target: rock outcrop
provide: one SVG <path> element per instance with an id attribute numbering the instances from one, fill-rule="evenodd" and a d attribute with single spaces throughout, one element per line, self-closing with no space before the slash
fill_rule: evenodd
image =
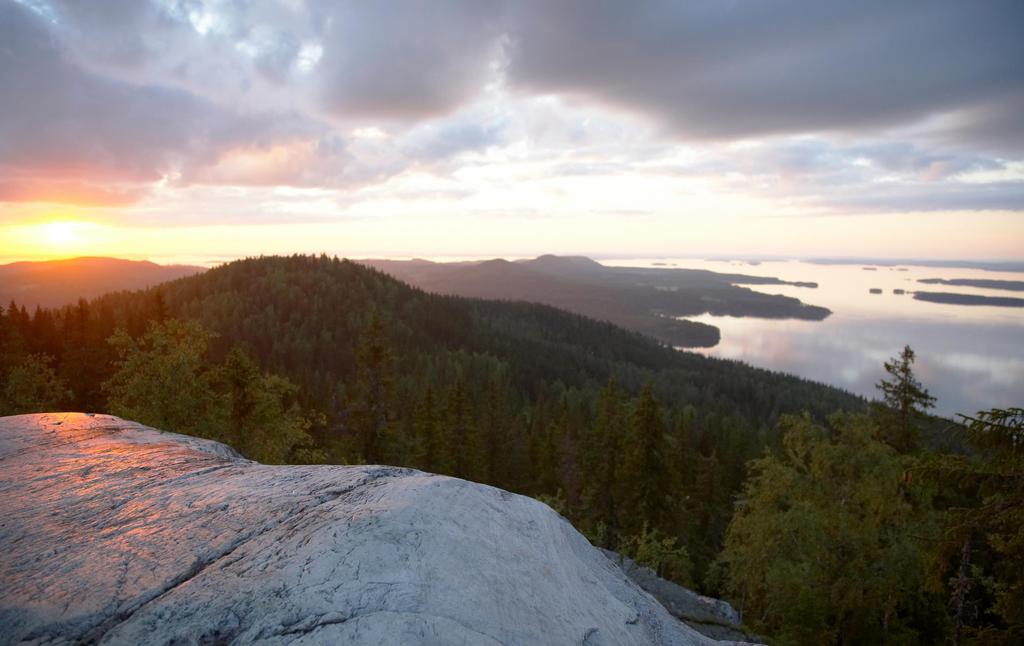
<path id="1" fill-rule="evenodd" d="M 523 644 L 718 644 L 678 621 L 546 505 L 495 488 L 406 469 L 372 466 L 268 466 L 245 460 L 225 445 L 159 431 L 109 416 L 70 413 L 0 417 L 0 643 L 194 644 L 198 643 Z"/>
<path id="2" fill-rule="evenodd" d="M 740 614 L 727 602 L 698 594 L 684 587 L 661 578 L 651 569 L 638 564 L 628 558 L 610 550 L 602 550 L 605 555 L 620 567 L 629 578 L 654 597 L 674 616 L 704 635 L 718 640 L 738 640 L 742 642 L 760 644 L 764 642 L 763 638 L 747 631 L 742 627 Z"/>

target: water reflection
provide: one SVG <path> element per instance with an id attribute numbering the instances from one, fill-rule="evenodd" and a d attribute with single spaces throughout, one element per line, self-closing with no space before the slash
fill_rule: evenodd
<path id="1" fill-rule="evenodd" d="M 795 261 L 750 263 L 678 259 L 617 261 L 613 264 L 649 266 L 655 262 L 722 272 L 778 277 L 786 280 L 819 282 L 818 289 L 783 286 L 759 286 L 754 288 L 765 293 L 786 294 L 830 309 L 835 313 L 822 322 L 703 316 L 692 318 L 721 328 L 722 340 L 718 346 L 702 352 L 830 383 L 872 398 L 877 393 L 874 385 L 883 375 L 882 362 L 910 343 L 919 357 L 915 371 L 937 400 L 937 411 L 949 415 L 992 407 L 1024 404 L 1024 309 L 951 305 L 915 301 L 911 294 L 897 295 L 894 290 L 950 291 L 988 295 L 1013 295 L 1000 290 L 918 284 L 918 278 L 976 278 L 1024 280 L 1022 273 L 911 266 L 864 269 L 862 265 L 819 265 Z M 882 289 L 881 295 L 868 292 L 872 288 Z"/>
<path id="2" fill-rule="evenodd" d="M 839 386 L 869 397 L 876 396 L 875 384 L 883 376 L 882 363 L 909 343 L 917 353 L 916 373 L 937 400 L 937 411 L 946 415 L 1021 403 L 1024 380 L 1024 360 L 1021 356 L 1022 329 L 1019 325 L 893 318 L 862 318 L 835 314 L 822 322 L 774 321 L 759 319 L 703 316 L 696 319 L 718 326 L 722 331 L 722 343 L 704 352 L 709 355 L 741 360 L 754 365 L 795 374 Z"/>

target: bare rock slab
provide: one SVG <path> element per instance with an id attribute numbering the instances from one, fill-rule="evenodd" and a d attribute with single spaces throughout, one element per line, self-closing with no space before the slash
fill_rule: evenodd
<path id="1" fill-rule="evenodd" d="M 0 643 L 206 644 L 213 643 L 317 644 L 648 644 L 681 645 L 717 643 L 678 621 L 550 508 L 536 501 L 487 486 L 406 469 L 375 466 L 268 466 L 245 460 L 225 445 L 160 431 L 109 416 L 62 413 L 0 418 Z"/>

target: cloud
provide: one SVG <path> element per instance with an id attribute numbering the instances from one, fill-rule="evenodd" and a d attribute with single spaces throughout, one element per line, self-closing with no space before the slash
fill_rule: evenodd
<path id="1" fill-rule="evenodd" d="M 1024 114 L 1020 93 L 1007 93 L 1008 88 L 1024 89 L 1024 44 L 1019 28 L 1024 22 L 1024 5 L 1016 1 L 899 3 L 868 1 L 852 3 L 695 1 L 684 3 L 662 0 L 637 5 L 612 1 L 530 2 L 518 5 L 510 42 L 508 73 L 510 84 L 525 91 L 575 94 L 610 105 L 654 115 L 673 131 L 686 138 L 731 139 L 795 133 L 876 131 L 918 120 L 933 114 L 968 109 L 982 105 L 1009 113 Z M 1024 125 L 1019 117 L 1001 125 L 1018 136 Z"/>
<path id="2" fill-rule="evenodd" d="M 708 190 L 777 197 L 823 210 L 1022 209 L 1020 172 L 1006 170 L 1024 154 L 1024 46 L 1018 35 L 1024 9 L 1019 0 L 911 3 L 734 2 L 730 0 L 615 2 L 609 0 L 400 2 L 232 0 L 0 0 L 0 201 L 48 201 L 115 207 L 193 187 L 297 187 L 333 191 L 336 205 L 395 189 L 390 179 L 416 173 L 458 181 L 468 175 L 506 178 L 534 171 L 553 184 L 585 177 L 623 178 L 654 174 L 704 181 Z M 996 179 L 963 182 L 963 175 L 989 172 Z M 439 195 L 416 188 L 401 195 Z"/>
<path id="3" fill-rule="evenodd" d="M 500 3 L 492 0 L 455 0 L 443 3 L 419 2 L 385 2 L 320 3 L 314 13 L 316 22 L 323 25 L 323 55 L 319 72 L 323 102 L 329 112 L 342 116 L 375 119 L 421 119 L 451 112 L 472 99 L 488 80 L 498 50 L 503 11 Z"/>
<path id="4" fill-rule="evenodd" d="M 984 184 L 952 183 L 937 184 L 915 183 L 863 185 L 853 190 L 817 197 L 818 202 L 824 202 L 832 211 L 837 207 L 848 213 L 882 212 L 887 213 L 897 213 L 939 211 L 1024 211 L 1024 181 L 1009 182 L 992 182 Z"/>
<path id="5" fill-rule="evenodd" d="M 261 34 L 259 29 L 256 36 L 256 43 L 253 47 L 255 67 L 265 78 L 276 84 L 285 84 L 290 76 L 293 67 L 296 63 L 300 54 L 302 45 L 298 37 L 288 31 L 274 30 L 267 30 Z"/>
<path id="6" fill-rule="evenodd" d="M 119 67 L 137 67 L 158 56 L 171 42 L 180 47 L 183 39 L 190 37 L 192 30 L 165 7 L 153 2 L 133 0 L 102 0 L 84 3 L 73 0 L 52 0 L 47 3 L 31 3 L 41 14 L 63 30 L 66 39 L 79 53 L 102 63 Z"/>
<path id="7" fill-rule="evenodd" d="M 756 143 L 708 145 L 686 163 L 675 162 L 670 154 L 650 160 L 650 172 L 705 182 L 724 194 L 756 195 L 787 205 L 800 205 L 810 215 L 855 215 L 865 213 L 899 213 L 903 212 L 989 210 L 1024 211 L 1024 166 L 981 155 L 916 145 L 909 142 L 867 139 L 843 145 L 818 137 L 802 137 Z M 571 168 L 558 170 L 560 175 L 569 175 Z"/>
<path id="8" fill-rule="evenodd" d="M 879 179 L 889 182 L 895 181 L 928 183 L 952 178 L 970 172 L 1002 170 L 1006 164 L 990 157 L 929 147 L 925 148 L 906 141 L 878 140 L 867 140 L 845 145 L 832 143 L 820 138 L 801 138 L 796 140 L 772 141 L 759 147 L 746 149 L 721 162 L 720 168 L 729 165 L 738 170 L 753 174 L 773 174 L 791 177 L 804 177 L 820 183 L 863 182 Z"/>
<path id="9" fill-rule="evenodd" d="M 1007 91 L 990 100 L 960 111 L 953 115 L 950 122 L 935 129 L 931 136 L 939 142 L 962 147 L 990 150 L 997 154 L 1020 157 L 1024 149 L 1024 91 L 1018 86 L 1009 86 Z M 1019 62 L 1024 70 L 1024 55 Z"/>
<path id="10" fill-rule="evenodd" d="M 0 5 L 0 91 L 4 104 L 0 128 L 0 170 L 6 178 L 25 184 L 22 189 L 5 191 L 6 200 L 41 196 L 43 182 L 54 182 L 54 200 L 70 195 L 102 195 L 104 190 L 85 191 L 81 184 L 152 183 L 169 175 L 190 174 L 205 166 L 216 165 L 223 154 L 241 148 L 269 148 L 283 141 L 321 137 L 324 126 L 300 114 L 262 111 L 240 112 L 178 88 L 152 84 L 142 85 L 102 76 L 75 63 L 38 16 L 16 4 Z M 60 182 L 78 182 L 79 189 L 62 194 Z M 127 197 L 135 193 L 129 191 L 117 194 Z"/>
<path id="11" fill-rule="evenodd" d="M 478 151 L 504 142 L 503 135 L 504 124 L 499 120 L 488 121 L 485 117 L 472 113 L 428 124 L 414 129 L 402 138 L 401 147 L 408 156 L 424 161 L 443 160 L 468 151 Z"/>
<path id="12" fill-rule="evenodd" d="M 894 3 L 872 0 L 854 3 L 693 1 L 652 0 L 637 6 L 609 0 L 540 1 L 466 0 L 432 3 L 394 1 L 281 3 L 261 0 L 243 3 L 190 0 L 186 2 L 28 0 L 84 62 L 118 69 L 141 68 L 161 82 L 236 100 L 267 99 L 282 85 L 308 109 L 322 108 L 335 117 L 368 121 L 433 119 L 465 108 L 492 84 L 504 82 L 517 91 L 575 97 L 648 115 L 684 139 L 733 139 L 805 133 L 881 131 L 945 114 L 952 125 L 937 134 L 1020 150 L 1024 143 L 1024 48 L 1018 26 L 1024 22 L 1024 5 L 1015 0 L 968 3 L 946 0 L 924 3 Z M 306 91 L 320 100 L 319 105 L 304 104 Z"/>

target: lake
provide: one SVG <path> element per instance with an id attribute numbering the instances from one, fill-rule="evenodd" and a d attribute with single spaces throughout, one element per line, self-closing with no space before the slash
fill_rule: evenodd
<path id="1" fill-rule="evenodd" d="M 1024 273 L 916 266 L 828 265 L 802 261 L 769 261 L 757 262 L 660 258 L 601 260 L 604 264 L 626 266 L 671 266 L 759 276 L 773 276 L 787 281 L 817 281 L 818 288 L 768 285 L 748 287 L 767 293 L 791 295 L 805 302 L 829 308 L 834 313 L 821 322 L 727 317 L 705 315 L 690 318 L 720 327 L 723 340 L 714 348 L 697 350 L 703 354 L 731 359 L 828 383 L 873 399 L 877 393 L 875 384 L 884 376 L 883 362 L 909 344 L 918 356 L 914 372 L 937 401 L 936 412 L 949 416 L 994 407 L 1024 406 L 1024 308 L 940 304 L 915 300 L 912 291 L 950 292 L 995 296 L 1024 297 L 1022 292 L 917 283 L 919 278 L 970 278 L 1024 281 Z M 899 296 L 893 290 L 904 290 L 908 293 Z"/>

